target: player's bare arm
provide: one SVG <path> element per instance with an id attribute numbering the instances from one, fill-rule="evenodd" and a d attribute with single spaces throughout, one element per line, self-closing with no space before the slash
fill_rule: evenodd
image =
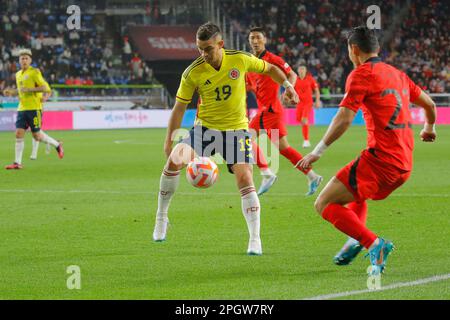
<path id="1" fill-rule="evenodd" d="M 321 156 L 327 147 L 331 145 L 335 141 L 341 137 L 344 133 L 350 126 L 356 114 L 355 112 L 345 107 L 341 107 L 336 115 L 333 119 L 327 131 L 322 139 L 313 151 L 304 157 L 300 162 L 299 166 L 306 169 L 310 167 L 312 163 L 316 162 Z"/>
<path id="2" fill-rule="evenodd" d="M 187 107 L 187 104 L 179 103 L 181 102 L 176 101 L 171 113 L 169 120 L 167 132 L 164 145 L 164 151 L 167 157 L 169 157 L 171 153 L 172 149 L 173 139 L 172 141 L 173 134 L 175 131 L 181 127 L 181 123 L 185 112 Z"/>
<path id="3" fill-rule="evenodd" d="M 425 142 L 433 142 L 436 138 L 435 124 L 436 120 L 436 106 L 434 102 L 428 94 L 421 90 L 421 93 L 417 99 L 413 103 L 423 108 L 425 112 L 425 116 L 426 120 L 423 128 L 420 133 L 421 140 Z"/>
<path id="4" fill-rule="evenodd" d="M 31 88 L 22 87 L 21 86 L 20 91 L 24 93 L 35 92 L 47 93 L 49 90 L 49 89 L 46 85 L 42 85 L 42 86 Z"/>
<path id="5" fill-rule="evenodd" d="M 319 88 L 315 88 L 315 106 L 316 108 L 320 108 L 320 92 Z"/>
<path id="6" fill-rule="evenodd" d="M 17 96 L 18 94 L 18 90 L 16 89 L 8 88 L 3 90 L 3 95 L 6 96 Z"/>
<path id="7" fill-rule="evenodd" d="M 288 81 L 292 84 L 295 84 L 297 80 L 297 74 L 292 70 L 288 73 L 287 77 Z"/>
<path id="8" fill-rule="evenodd" d="M 265 74 L 269 76 L 276 82 L 281 85 L 286 89 L 285 94 L 283 98 L 285 103 L 288 104 L 294 104 L 298 103 L 298 96 L 292 84 L 281 70 L 273 64 L 267 63 L 267 67 L 264 73 Z"/>

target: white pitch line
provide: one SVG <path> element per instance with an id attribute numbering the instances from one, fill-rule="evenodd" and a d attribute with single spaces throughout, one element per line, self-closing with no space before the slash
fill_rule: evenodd
<path id="1" fill-rule="evenodd" d="M 0 189 L 0 193 L 82 193 L 105 194 L 154 194 L 158 190 L 152 191 L 131 191 L 109 190 L 38 190 L 16 189 Z M 421 194 L 417 193 L 406 193 L 404 194 L 394 194 L 389 197 L 409 197 L 440 198 L 446 198 L 450 197 L 450 194 L 429 194 L 425 193 Z M 270 196 L 271 197 L 298 197 L 304 195 L 300 193 L 272 193 L 265 194 L 264 197 Z M 215 192 L 211 193 L 208 193 L 208 196 L 231 196 L 239 194 L 238 192 Z M 177 192 L 176 195 L 200 196 L 204 196 L 203 192 Z"/>
<path id="2" fill-rule="evenodd" d="M 379 289 L 375 290 L 367 289 L 361 290 L 349 291 L 338 293 L 322 295 L 308 298 L 304 298 L 303 300 L 326 300 L 330 299 L 346 297 L 356 295 L 368 293 L 372 293 L 389 290 L 405 287 L 410 287 L 415 286 L 422 285 L 434 282 L 443 281 L 450 279 L 450 274 L 444 274 L 442 275 L 438 275 L 431 277 L 408 282 L 404 282 L 389 284 L 391 285 L 384 286 Z"/>

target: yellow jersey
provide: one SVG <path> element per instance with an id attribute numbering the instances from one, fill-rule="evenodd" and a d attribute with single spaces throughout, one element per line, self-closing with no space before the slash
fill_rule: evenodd
<path id="1" fill-rule="evenodd" d="M 20 88 L 23 87 L 28 88 L 32 88 L 39 87 L 45 85 L 50 92 L 50 87 L 43 77 L 39 69 L 30 66 L 24 71 L 21 70 L 16 73 L 16 82 L 18 93 L 19 100 L 19 104 L 18 111 L 42 110 L 42 101 L 41 103 L 42 93 L 40 92 L 21 92 Z"/>
<path id="2" fill-rule="evenodd" d="M 222 131 L 248 129 L 248 123 L 246 103 L 246 93 L 245 74 L 248 72 L 262 73 L 266 71 L 267 65 L 265 61 L 256 57 L 249 53 L 241 51 L 222 49 L 222 63 L 220 69 L 217 70 L 205 61 L 203 57 L 197 58 L 184 72 L 182 76 L 179 88 L 176 95 L 176 100 L 181 103 L 186 104 L 190 103 L 195 90 L 197 90 L 201 100 L 197 110 L 197 114 L 195 124 L 204 126 L 208 128 Z"/>

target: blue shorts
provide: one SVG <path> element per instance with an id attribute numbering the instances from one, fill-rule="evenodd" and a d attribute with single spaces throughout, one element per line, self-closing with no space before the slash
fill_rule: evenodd
<path id="1" fill-rule="evenodd" d="M 227 164 L 228 169 L 230 173 L 233 173 L 232 166 L 239 163 L 248 163 L 253 164 L 254 162 L 252 151 L 251 134 L 246 130 L 237 130 L 221 131 L 209 129 L 203 126 L 195 126 L 189 131 L 189 135 L 180 141 L 180 142 L 188 145 L 193 148 L 197 155 L 203 157 L 210 157 L 218 153 L 223 157 Z"/>
<path id="2" fill-rule="evenodd" d="M 32 132 L 38 132 L 41 130 L 42 122 L 42 110 L 28 110 L 24 111 L 18 111 L 16 123 L 16 128 L 18 129 L 22 129 L 27 130 L 29 127 Z"/>

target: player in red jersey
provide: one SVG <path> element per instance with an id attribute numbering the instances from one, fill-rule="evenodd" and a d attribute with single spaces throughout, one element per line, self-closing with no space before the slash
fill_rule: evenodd
<path id="1" fill-rule="evenodd" d="M 300 65 L 297 70 L 299 75 L 296 82 L 294 87 L 296 91 L 299 96 L 299 102 L 296 107 L 296 111 L 297 121 L 301 123 L 304 142 L 303 143 L 303 147 L 306 148 L 311 146 L 309 139 L 309 116 L 312 110 L 313 104 L 313 99 L 312 95 L 314 91 L 315 97 L 315 107 L 318 108 L 320 107 L 320 94 L 319 87 L 316 81 L 312 75 L 307 72 L 307 67 L 304 65 Z"/>
<path id="2" fill-rule="evenodd" d="M 346 92 L 339 109 L 323 138 L 311 153 L 305 156 L 300 164 L 305 169 L 320 158 L 324 151 L 347 130 L 359 108 L 363 111 L 368 136 L 367 140 L 368 148 L 362 151 L 359 157 L 340 170 L 330 181 L 322 191 L 315 202 L 315 208 L 322 217 L 351 238 L 334 259 L 335 263 L 341 265 L 350 263 L 363 247 L 368 248 L 371 264 L 370 275 L 378 275 L 384 270 L 387 257 L 393 249 L 393 243 L 380 237 L 366 227 L 367 207 L 366 199 L 381 200 L 386 198 L 409 178 L 412 167 L 412 156 L 414 141 L 410 121 L 411 117 L 409 109 L 410 101 L 425 110 L 426 123 L 420 134 L 422 141 L 431 142 L 435 140 L 436 136 L 434 125 L 436 118 L 435 102 L 424 92 L 404 73 L 385 63 L 378 57 L 379 45 L 374 31 L 364 27 L 356 27 L 348 34 L 348 46 L 349 56 L 355 67 L 348 77 L 346 84 Z"/>
<path id="3" fill-rule="evenodd" d="M 311 195 L 315 193 L 323 178 L 316 174 L 311 168 L 303 169 L 298 166 L 302 156 L 299 152 L 290 146 L 287 139 L 287 130 L 284 123 L 284 109 L 278 97 L 280 86 L 270 78 L 262 74 L 250 73 L 247 76 L 247 84 L 249 89 L 255 92 L 258 105 L 258 112 L 251 120 L 249 127 L 255 130 L 259 137 L 260 130 L 264 129 L 271 140 L 277 147 L 282 155 L 290 161 L 297 169 L 302 171 L 307 176 L 309 189 L 306 195 Z M 282 58 L 266 50 L 265 45 L 267 41 L 264 29 L 256 26 L 249 31 L 249 41 L 254 55 L 280 68 L 286 75 L 288 79 L 283 85 L 293 87 L 292 83 L 296 82 L 296 74 Z M 258 192 L 258 195 L 266 193 L 276 180 L 276 175 L 270 170 L 262 152 L 258 145 L 254 141 L 253 148 L 257 164 L 260 169 L 263 176 L 263 180 Z"/>

